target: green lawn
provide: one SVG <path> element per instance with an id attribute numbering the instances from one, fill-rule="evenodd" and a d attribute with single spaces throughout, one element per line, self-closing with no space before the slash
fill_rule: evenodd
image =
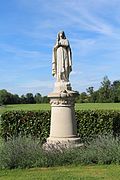
<path id="1" fill-rule="evenodd" d="M 1 107 L 0 108 L 0 113 L 1 115 L 4 111 L 15 110 L 50 110 L 50 104 L 21 104 L 17 105 L 8 105 Z M 107 109 L 120 110 L 120 103 L 80 103 L 82 104 L 78 103 L 75 105 L 75 109 L 77 110 L 81 110 L 81 109 L 85 110 L 89 109 L 93 110 L 94 109 Z"/>
<path id="2" fill-rule="evenodd" d="M 102 179 L 109 180 L 120 180 L 120 166 L 118 165 L 102 165 L 100 166 L 97 165 L 93 166 L 80 166 L 74 167 L 70 166 L 64 167 L 46 168 L 40 168 L 26 169 L 20 170 L 22 169 L 10 170 L 1 170 L 0 173 L 0 180 L 98 180 Z"/>
<path id="3" fill-rule="evenodd" d="M 75 107 L 77 110 L 82 110 L 80 109 L 84 110 L 91 109 L 92 110 L 96 109 L 100 109 L 115 110 L 120 110 L 120 103 L 77 103 Z"/>
<path id="4" fill-rule="evenodd" d="M 50 104 L 19 104 L 15 105 L 8 105 L 1 107 L 0 108 L 0 114 L 1 114 L 6 111 L 17 110 L 50 110 Z"/>

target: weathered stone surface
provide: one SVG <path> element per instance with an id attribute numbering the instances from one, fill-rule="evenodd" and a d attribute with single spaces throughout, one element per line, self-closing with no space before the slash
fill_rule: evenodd
<path id="1" fill-rule="evenodd" d="M 75 117 L 74 104 L 75 106 L 75 97 L 79 94 L 77 91 L 73 91 L 71 85 L 69 81 L 69 75 L 72 70 L 72 55 L 70 46 L 69 42 L 66 38 L 64 32 L 59 32 L 57 38 L 56 43 L 53 49 L 53 50 L 52 73 L 55 78 L 56 76 L 56 80 L 53 92 L 48 95 L 49 98 L 50 96 L 51 110 L 51 118 L 50 135 L 48 139 L 47 140 L 47 144 L 58 144 L 58 143 L 66 145 L 67 147 L 71 146 L 75 146 L 80 143 L 80 139 L 77 135 L 77 127 Z"/>

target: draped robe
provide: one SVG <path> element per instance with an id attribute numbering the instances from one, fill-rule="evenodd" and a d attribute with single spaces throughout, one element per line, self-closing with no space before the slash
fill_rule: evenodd
<path id="1" fill-rule="evenodd" d="M 63 81 L 65 82 L 69 82 L 69 75 L 72 70 L 72 60 L 71 49 L 69 43 L 67 39 L 60 39 L 56 44 L 54 47 L 53 52 L 52 68 L 52 72 L 53 76 L 55 76 L 57 78 L 57 82 Z"/>

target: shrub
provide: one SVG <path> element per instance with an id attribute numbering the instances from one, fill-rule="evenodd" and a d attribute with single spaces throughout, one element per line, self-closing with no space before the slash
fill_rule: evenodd
<path id="1" fill-rule="evenodd" d="M 14 137 L 23 136 L 32 136 L 32 138 L 39 138 L 41 142 L 44 142 L 49 135 L 50 125 L 50 111 L 26 111 L 28 112 L 22 111 L 9 111 L 11 112 L 6 112 L 2 114 L 1 125 L 1 136 L 6 140 L 10 139 Z M 114 135 L 115 136 L 120 134 L 120 113 L 119 111 L 103 110 L 84 110 L 80 111 L 76 111 L 76 115 L 77 125 L 78 135 L 81 137 L 82 141 L 88 140 L 88 136 L 90 138 L 95 136 L 99 134 L 106 134 L 110 133 Z"/>
<path id="2" fill-rule="evenodd" d="M 30 138 L 22 137 L 18 137 L 16 138 L 3 143 L 1 146 L 0 151 L 0 168 L 7 168 L 11 169 L 16 168 L 21 168 L 32 167 L 36 166 L 37 161 L 39 161 L 39 166 L 45 166 L 45 157 L 42 150 L 41 145 L 37 140 L 34 140 Z"/>
<path id="3" fill-rule="evenodd" d="M 38 138 L 42 141 L 44 142 L 47 137 L 49 133 L 50 121 L 50 111 L 45 112 L 41 111 L 36 112 L 34 111 L 26 111 L 28 112 L 22 111 L 12 111 L 8 112 L 4 112 L 6 113 L 2 114 L 1 123 L 1 136 L 6 140 L 10 139 L 14 137 L 23 136 L 31 136 L 34 138 Z"/>
<path id="4" fill-rule="evenodd" d="M 119 111 L 101 110 L 85 110 L 87 111 L 82 110 L 80 111 L 76 111 L 77 126 L 77 130 L 80 137 L 85 140 L 89 138 L 93 137 L 99 134 L 110 134 L 114 133 L 114 135 L 118 134 L 120 131 L 120 127 L 119 129 L 120 123 L 120 113 Z"/>
<path id="5" fill-rule="evenodd" d="M 119 137 L 115 137 L 112 135 L 101 135 L 103 136 L 98 136 L 97 138 L 92 140 L 92 141 L 87 144 L 86 145 L 85 149 L 82 153 L 82 156 L 78 156 L 77 161 L 76 163 L 79 164 L 79 163 L 86 164 L 92 164 L 90 163 L 99 164 L 120 164 L 120 139 Z"/>
<path id="6" fill-rule="evenodd" d="M 0 168 L 7 168 L 11 169 L 16 168 L 21 168 L 42 167 L 47 167 L 56 166 L 71 165 L 69 164 L 76 165 L 97 164 L 120 164 L 120 141 L 119 137 L 116 137 L 116 138 L 111 135 L 105 135 L 103 136 L 99 136 L 95 139 L 88 143 L 86 143 L 81 147 L 65 149 L 63 147 L 62 149 L 58 148 L 56 149 L 53 145 L 49 151 L 44 150 L 38 140 L 34 140 L 31 138 L 26 138 L 21 137 L 13 139 L 3 143 L 0 148 Z"/>

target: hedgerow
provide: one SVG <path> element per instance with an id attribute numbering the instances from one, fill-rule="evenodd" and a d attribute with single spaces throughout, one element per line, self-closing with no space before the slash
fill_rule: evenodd
<path id="1" fill-rule="evenodd" d="M 20 136 L 26 136 L 26 137 L 30 136 L 34 138 L 38 138 L 42 141 L 46 141 L 44 140 L 48 137 L 50 124 L 50 111 L 13 111 L 8 111 L 10 112 L 5 112 L 1 117 L 1 136 L 6 140 Z"/>
<path id="2" fill-rule="evenodd" d="M 49 135 L 50 127 L 50 116 L 51 112 L 49 111 L 10 111 L 2 114 L 1 119 L 1 136 L 6 140 L 14 138 L 12 137 L 25 136 L 30 136 L 34 138 L 39 138 L 41 142 L 44 142 Z M 104 110 L 82 110 L 80 111 L 76 111 L 75 113 L 77 122 L 77 126 L 78 134 L 81 138 L 83 140 L 84 140 L 89 137 L 89 138 L 100 134 L 112 134 L 115 136 L 120 134 L 120 111 Z"/>

